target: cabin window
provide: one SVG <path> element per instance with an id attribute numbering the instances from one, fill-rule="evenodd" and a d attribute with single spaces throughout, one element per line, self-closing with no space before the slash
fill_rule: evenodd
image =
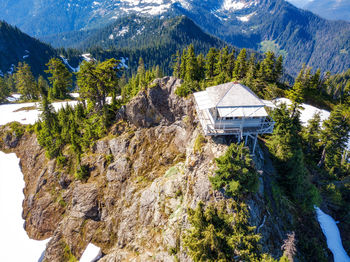
<path id="1" fill-rule="evenodd" d="M 233 120 L 233 117 L 226 117 L 226 120 Z"/>

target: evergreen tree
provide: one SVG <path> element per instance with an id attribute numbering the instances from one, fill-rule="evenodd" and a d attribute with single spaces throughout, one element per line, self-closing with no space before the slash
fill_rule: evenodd
<path id="1" fill-rule="evenodd" d="M 67 97 L 70 89 L 72 86 L 72 75 L 69 71 L 65 66 L 61 60 L 56 58 L 52 58 L 46 65 L 48 69 L 44 71 L 50 75 L 48 78 L 52 87 L 49 91 L 49 97 L 52 99 L 63 99 Z"/>
<path id="2" fill-rule="evenodd" d="M 15 80 L 14 75 L 8 74 L 6 76 L 5 74 L 4 80 L 10 92 L 12 92 L 12 93 L 17 91 L 16 88 Z"/>
<path id="3" fill-rule="evenodd" d="M 88 102 L 91 103 L 96 112 L 100 112 L 100 111 L 106 104 L 106 97 L 114 91 L 118 86 L 118 71 L 119 73 L 118 65 L 121 62 L 113 58 L 100 63 L 98 63 L 93 61 L 89 62 L 84 61 L 81 66 L 80 70 L 77 74 L 77 82 L 81 99 L 88 99 Z"/>
<path id="4" fill-rule="evenodd" d="M 275 62 L 275 57 L 274 53 L 269 51 L 264 55 L 266 56 L 264 60 L 263 60 L 260 68 L 261 70 L 260 75 L 265 78 L 263 79 L 268 82 L 274 82 L 276 81 Z"/>
<path id="5" fill-rule="evenodd" d="M 173 72 L 173 76 L 177 78 L 180 78 L 180 70 L 181 60 L 181 56 L 179 51 L 177 51 L 175 57 L 173 61 L 173 68 L 172 66 Z"/>
<path id="6" fill-rule="evenodd" d="M 206 77 L 210 79 L 214 77 L 215 75 L 215 66 L 217 63 L 217 59 L 218 53 L 216 49 L 217 48 L 210 48 L 209 52 L 207 53 L 206 60 Z"/>
<path id="7" fill-rule="evenodd" d="M 188 209 L 188 218 L 192 227 L 184 234 L 183 239 L 184 246 L 188 249 L 189 254 L 193 261 L 223 261 L 258 261 L 259 257 L 258 242 L 262 236 L 254 233 L 255 227 L 249 226 L 248 219 L 248 209 L 244 203 L 239 204 L 233 201 L 229 208 L 234 210 L 235 213 L 234 218 L 224 205 L 224 203 L 219 203 L 217 206 L 209 205 L 205 210 L 204 205 L 201 201 L 195 210 Z"/>
<path id="8" fill-rule="evenodd" d="M 275 64 L 275 68 L 274 81 L 278 81 L 283 75 L 283 57 L 281 54 L 277 59 L 276 63 Z"/>
<path id="9" fill-rule="evenodd" d="M 315 188 L 307 179 L 307 170 L 305 166 L 303 153 L 301 148 L 301 141 L 299 135 L 301 128 L 299 117 L 299 113 L 297 110 L 292 116 L 286 105 L 283 104 L 273 111 L 272 115 L 275 122 L 274 131 L 267 141 L 267 145 L 275 160 L 279 175 L 278 181 L 288 196 L 303 210 L 308 211 L 313 210 L 313 205 L 319 202 L 319 196 Z"/>
<path id="10" fill-rule="evenodd" d="M 228 79 L 231 80 L 233 76 L 233 72 L 235 64 L 235 51 L 234 48 L 228 56 L 226 67 L 226 70 L 228 75 Z"/>
<path id="11" fill-rule="evenodd" d="M 7 101 L 7 97 L 10 95 L 10 91 L 5 81 L 1 76 L 0 79 L 0 103 L 3 103 Z"/>
<path id="12" fill-rule="evenodd" d="M 302 81 L 296 81 L 293 86 L 287 93 L 287 97 L 291 100 L 292 104 L 291 109 L 292 107 L 292 117 L 296 114 L 297 110 L 300 108 L 301 103 L 305 102 L 304 101 L 305 93 L 304 87 L 302 83 Z"/>
<path id="13" fill-rule="evenodd" d="M 236 60 L 234 69 L 233 73 L 233 77 L 237 80 L 243 79 L 245 77 L 247 70 L 247 53 L 245 48 L 243 48 L 238 55 Z"/>
<path id="14" fill-rule="evenodd" d="M 186 72 L 187 70 L 186 71 L 187 61 L 187 51 L 188 50 L 184 49 L 181 57 L 180 72 L 180 77 L 181 79 L 185 79 Z"/>
<path id="15" fill-rule="evenodd" d="M 343 105 L 337 105 L 331 113 L 329 119 L 323 122 L 323 128 L 321 134 L 320 145 L 322 146 L 323 150 L 321 159 L 318 166 L 326 165 L 324 166 L 333 173 L 340 175 L 342 164 L 343 154 L 346 148 L 349 139 L 350 125 L 350 118 L 349 109 L 344 107 Z"/>
<path id="16" fill-rule="evenodd" d="M 229 196 L 240 196 L 247 193 L 256 191 L 258 184 L 258 176 L 252 164 L 248 148 L 244 147 L 243 143 L 239 145 L 235 144 L 231 144 L 224 155 L 216 159 L 216 163 L 218 168 L 215 176 L 210 178 L 213 188 L 217 190 L 223 188 L 225 189 L 225 193 Z"/>
<path id="17" fill-rule="evenodd" d="M 39 91 L 36 84 L 35 79 L 28 64 L 20 62 L 17 67 L 16 69 L 15 80 L 16 88 L 19 92 L 21 95 L 22 99 L 27 100 L 34 100 L 38 99 L 39 95 Z"/>
<path id="18" fill-rule="evenodd" d="M 48 96 L 48 94 L 49 86 L 47 82 L 44 78 L 44 77 L 40 75 L 37 82 L 39 93 L 40 91 L 41 96 Z"/>
<path id="19" fill-rule="evenodd" d="M 202 80 L 205 79 L 205 67 L 206 63 L 205 58 L 202 53 L 197 56 L 197 73 L 196 73 L 198 80 Z"/>
<path id="20" fill-rule="evenodd" d="M 188 49 L 187 52 L 186 62 L 186 66 L 185 81 L 191 82 L 192 81 L 199 80 L 198 73 L 198 67 L 197 60 L 195 55 L 194 48 L 193 44 L 191 44 Z"/>
<path id="21" fill-rule="evenodd" d="M 321 120 L 319 111 L 308 121 L 308 125 L 302 130 L 303 147 L 303 151 L 305 152 L 307 161 L 308 160 L 315 161 L 315 162 L 319 160 L 320 152 L 319 142 L 320 140 L 320 130 L 321 132 L 320 120 Z"/>

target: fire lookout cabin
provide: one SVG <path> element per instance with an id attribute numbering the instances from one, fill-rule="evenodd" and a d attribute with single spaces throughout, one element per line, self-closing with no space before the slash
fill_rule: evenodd
<path id="1" fill-rule="evenodd" d="M 211 136 L 224 135 L 237 135 L 239 143 L 244 138 L 246 145 L 249 137 L 253 139 L 253 153 L 254 153 L 258 134 L 265 134 L 273 132 L 274 124 L 270 116 L 266 113 L 265 107 L 275 107 L 271 102 L 260 99 L 254 92 L 244 85 L 234 82 L 228 83 L 208 88 L 204 91 L 194 93 L 196 105 L 197 114 L 205 135 Z"/>

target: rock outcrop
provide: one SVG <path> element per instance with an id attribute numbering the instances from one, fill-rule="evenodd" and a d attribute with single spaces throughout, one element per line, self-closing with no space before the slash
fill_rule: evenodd
<path id="1" fill-rule="evenodd" d="M 119 114 L 117 121 L 127 122 L 127 129 L 119 135 L 111 135 L 96 142 L 91 152 L 82 156 L 82 163 L 90 167 L 90 177 L 86 182 L 75 181 L 69 167 L 58 167 L 55 161 L 48 161 L 42 148 L 38 145 L 35 135 L 25 134 L 14 149 L 20 159 L 26 185 L 24 190 L 23 215 L 26 222 L 25 227 L 30 237 L 36 239 L 51 238 L 45 253 L 44 261 L 67 261 L 71 256 L 80 257 L 90 241 L 100 247 L 104 255 L 100 261 L 174 261 L 174 255 L 167 251 L 179 244 L 181 234 L 189 225 L 187 219 L 187 207 L 195 208 L 199 200 L 206 203 L 225 198 L 220 192 L 213 192 L 209 179 L 215 169 L 215 158 L 223 154 L 227 146 L 225 139 L 221 138 L 207 139 L 200 154 L 193 151 L 195 141 L 201 130 L 195 119 L 195 113 L 192 99 L 182 99 L 173 94 L 180 81 L 170 77 L 154 81 L 153 87 L 138 94 Z M 252 222 L 263 235 L 262 241 L 265 253 L 280 255 L 280 248 L 284 233 L 273 214 L 268 214 L 264 198 L 257 193 L 248 201 L 251 213 Z M 176 256 L 181 261 L 191 261 L 181 244 Z M 264 195 L 264 187 L 260 187 L 260 194 Z"/>

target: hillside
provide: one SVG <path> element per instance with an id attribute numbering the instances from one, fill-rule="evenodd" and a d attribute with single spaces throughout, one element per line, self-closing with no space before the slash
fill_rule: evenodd
<path id="1" fill-rule="evenodd" d="M 319 67 L 323 71 L 330 71 L 333 73 L 341 72 L 349 68 L 350 64 L 350 23 L 339 21 L 328 21 L 317 16 L 311 13 L 297 8 L 283 0 L 265 0 L 246 3 L 242 0 L 242 5 L 237 8 L 218 9 L 214 12 L 206 12 L 205 7 L 183 12 L 187 15 L 203 28 L 227 42 L 239 47 L 247 47 L 262 51 L 271 50 L 284 55 L 285 57 L 285 66 L 287 71 L 295 76 L 300 69 L 303 63 L 316 68 Z"/>
<path id="2" fill-rule="evenodd" d="M 46 63 L 48 62 L 50 58 L 56 55 L 56 51 L 48 45 L 43 43 L 38 40 L 31 37 L 26 34 L 22 33 L 18 28 L 13 27 L 5 22 L 0 20 L 0 71 L 4 74 L 9 72 L 13 72 L 13 68 L 20 62 L 24 62 L 28 63 L 32 67 L 32 71 L 35 75 L 42 74 Z"/>
<path id="3" fill-rule="evenodd" d="M 142 91 L 129 102 L 115 120 L 118 124 L 113 127 L 109 136 L 97 141 L 90 151 L 81 156 L 81 166 L 88 166 L 89 178 L 81 181 L 76 179 L 70 169 L 71 161 L 63 165 L 55 160 L 47 161 L 44 151 L 38 144 L 36 135 L 26 132 L 21 139 L 13 135 L 4 138 L 2 146 L 14 152 L 21 158 L 22 168 L 26 185 L 23 217 L 26 221 L 25 228 L 30 238 L 43 239 L 51 238 L 46 248 L 44 261 L 66 261 L 79 259 L 89 242 L 101 248 L 103 257 L 100 261 L 120 261 L 134 259 L 145 261 L 172 261 L 177 258 L 183 261 L 192 261 L 186 248 L 183 238 L 191 224 L 187 207 L 195 209 L 201 201 L 207 205 L 220 203 L 229 205 L 231 200 L 224 195 L 223 191 L 213 190 L 209 177 L 213 175 L 216 165 L 214 158 L 221 156 L 227 149 L 232 140 L 228 138 L 209 138 L 200 144 L 201 152 L 197 151 L 201 128 L 195 120 L 193 99 L 182 99 L 174 94 L 175 89 L 181 84 L 180 80 L 168 77 L 154 81 L 153 88 Z M 272 192 L 274 172 L 267 154 L 259 148 L 259 155 L 265 158 L 265 165 L 262 157 L 256 160 L 256 168 L 260 170 L 260 188 L 254 193 L 245 194 L 244 201 L 249 208 L 249 223 L 257 228 L 257 232 L 261 237 L 259 251 L 243 244 L 238 250 L 270 254 L 277 258 L 282 256 L 281 247 L 293 220 L 288 210 L 279 209 L 280 201 Z M 313 230 L 303 233 L 311 237 L 321 247 L 325 247 L 320 229 L 311 222 Z M 246 222 L 239 222 L 243 224 L 239 237 L 254 244 L 254 239 L 245 238 L 248 229 L 244 226 Z M 233 208 L 235 213 L 246 217 L 245 211 L 239 211 L 242 206 Z M 76 157 L 65 151 L 67 158 Z M 329 255 L 325 252 L 319 251 L 325 258 Z M 300 251 L 298 255 L 302 258 L 305 254 Z"/>
<path id="4" fill-rule="evenodd" d="M 149 18 L 132 15 L 127 17 L 121 18 L 112 24 L 100 30 L 91 30 L 71 38 L 65 37 L 71 46 L 85 51 L 91 53 L 93 57 L 101 61 L 111 57 L 124 58 L 127 66 L 127 70 L 128 76 L 135 72 L 140 58 L 142 57 L 148 69 L 158 65 L 165 74 L 169 74 L 172 72 L 171 67 L 173 57 L 179 49 L 180 51 L 192 43 L 198 52 L 207 53 L 211 47 L 221 48 L 227 44 L 216 37 L 207 34 L 189 19 L 184 16 L 160 19 L 158 18 Z M 64 41 L 57 42 L 57 36 L 51 39 L 56 41 L 57 46 Z"/>

